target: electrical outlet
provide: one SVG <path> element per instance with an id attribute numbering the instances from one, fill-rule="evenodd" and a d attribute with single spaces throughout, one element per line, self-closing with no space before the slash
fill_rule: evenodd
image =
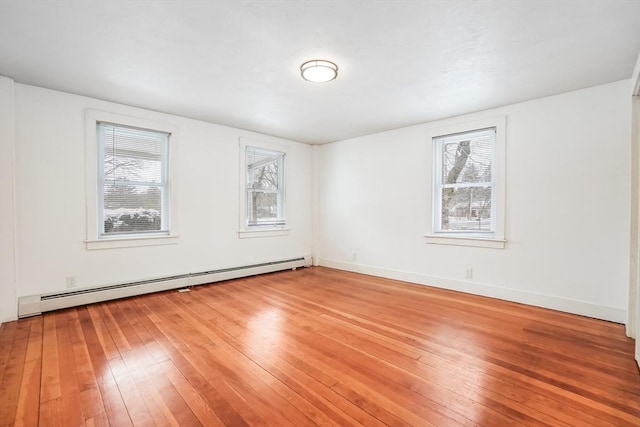
<path id="1" fill-rule="evenodd" d="M 465 277 L 469 279 L 473 278 L 473 269 L 471 268 L 467 268 L 465 272 Z"/>
<path id="2" fill-rule="evenodd" d="M 66 287 L 69 288 L 75 288 L 77 285 L 77 276 L 67 276 L 66 279 Z"/>
<path id="3" fill-rule="evenodd" d="M 355 262 L 357 261 L 357 253 L 353 253 L 351 257 L 352 261 Z"/>

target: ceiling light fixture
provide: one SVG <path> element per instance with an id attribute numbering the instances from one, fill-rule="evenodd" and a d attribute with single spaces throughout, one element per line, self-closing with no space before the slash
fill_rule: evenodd
<path id="1" fill-rule="evenodd" d="M 316 83 L 322 83 L 331 81 L 337 78 L 338 68 L 336 64 L 332 62 L 324 60 L 311 60 L 302 64 L 300 68 L 302 77 L 304 80 Z"/>

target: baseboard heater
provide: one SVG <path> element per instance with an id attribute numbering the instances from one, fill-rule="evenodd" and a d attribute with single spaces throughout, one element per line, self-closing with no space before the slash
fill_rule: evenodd
<path id="1" fill-rule="evenodd" d="M 300 257 L 284 260 L 199 272 L 150 279 L 91 288 L 86 288 L 70 291 L 22 297 L 18 298 L 18 317 L 21 318 L 38 315 L 44 312 L 121 298 L 174 289 L 187 287 L 244 277 L 302 267 L 307 267 L 312 264 L 311 257 Z"/>

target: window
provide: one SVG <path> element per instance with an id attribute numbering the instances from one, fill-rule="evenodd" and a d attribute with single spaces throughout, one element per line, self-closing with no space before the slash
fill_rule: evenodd
<path id="1" fill-rule="evenodd" d="M 434 229 L 435 233 L 446 232 L 476 234 L 494 233 L 495 229 L 495 218 L 493 196 L 494 178 L 495 127 L 458 134 L 442 136 L 434 139 L 435 155 L 436 162 L 435 166 L 434 191 L 435 196 L 434 205 Z"/>
<path id="2" fill-rule="evenodd" d="M 175 172 L 171 166 L 174 162 L 178 136 L 177 127 L 162 121 L 155 121 L 93 110 L 86 110 L 86 151 L 87 237 L 87 249 L 104 249 L 177 243 L 176 202 L 171 190 L 175 187 Z"/>
<path id="3" fill-rule="evenodd" d="M 241 139 L 240 145 L 241 153 L 241 181 L 242 185 L 241 222 L 240 237 L 259 237 L 286 234 L 285 205 L 286 161 L 286 147 Z"/>
<path id="4" fill-rule="evenodd" d="M 168 152 L 169 134 L 165 133 L 121 126 L 109 123 L 101 122 L 97 124 L 99 159 L 98 183 L 99 205 L 99 238 L 113 235 L 168 234 L 169 215 L 168 204 Z"/>
<path id="5" fill-rule="evenodd" d="M 453 244 L 473 246 L 504 247 L 504 139 L 505 118 L 501 118 L 454 126 L 432 135 L 433 157 L 432 206 L 431 233 L 426 236 L 428 243 Z"/>
<path id="6" fill-rule="evenodd" d="M 284 172 L 285 154 L 281 152 L 266 150 L 250 146 L 246 146 L 246 171 L 247 175 L 246 200 L 246 220 L 247 226 L 277 226 L 285 224 L 284 211 Z"/>

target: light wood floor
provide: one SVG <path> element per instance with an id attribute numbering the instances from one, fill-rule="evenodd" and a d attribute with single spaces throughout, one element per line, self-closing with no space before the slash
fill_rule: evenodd
<path id="1" fill-rule="evenodd" d="M 501 301 L 322 268 L 307 268 L 198 287 L 187 293 L 167 292 L 71 309 L 4 324 L 0 330 L 0 425 L 127 425 L 232 426 L 257 425 L 289 426 L 321 425 L 506 426 L 519 425 L 640 426 L 640 375 L 633 359 L 633 341 L 625 337 L 622 325 Z"/>

